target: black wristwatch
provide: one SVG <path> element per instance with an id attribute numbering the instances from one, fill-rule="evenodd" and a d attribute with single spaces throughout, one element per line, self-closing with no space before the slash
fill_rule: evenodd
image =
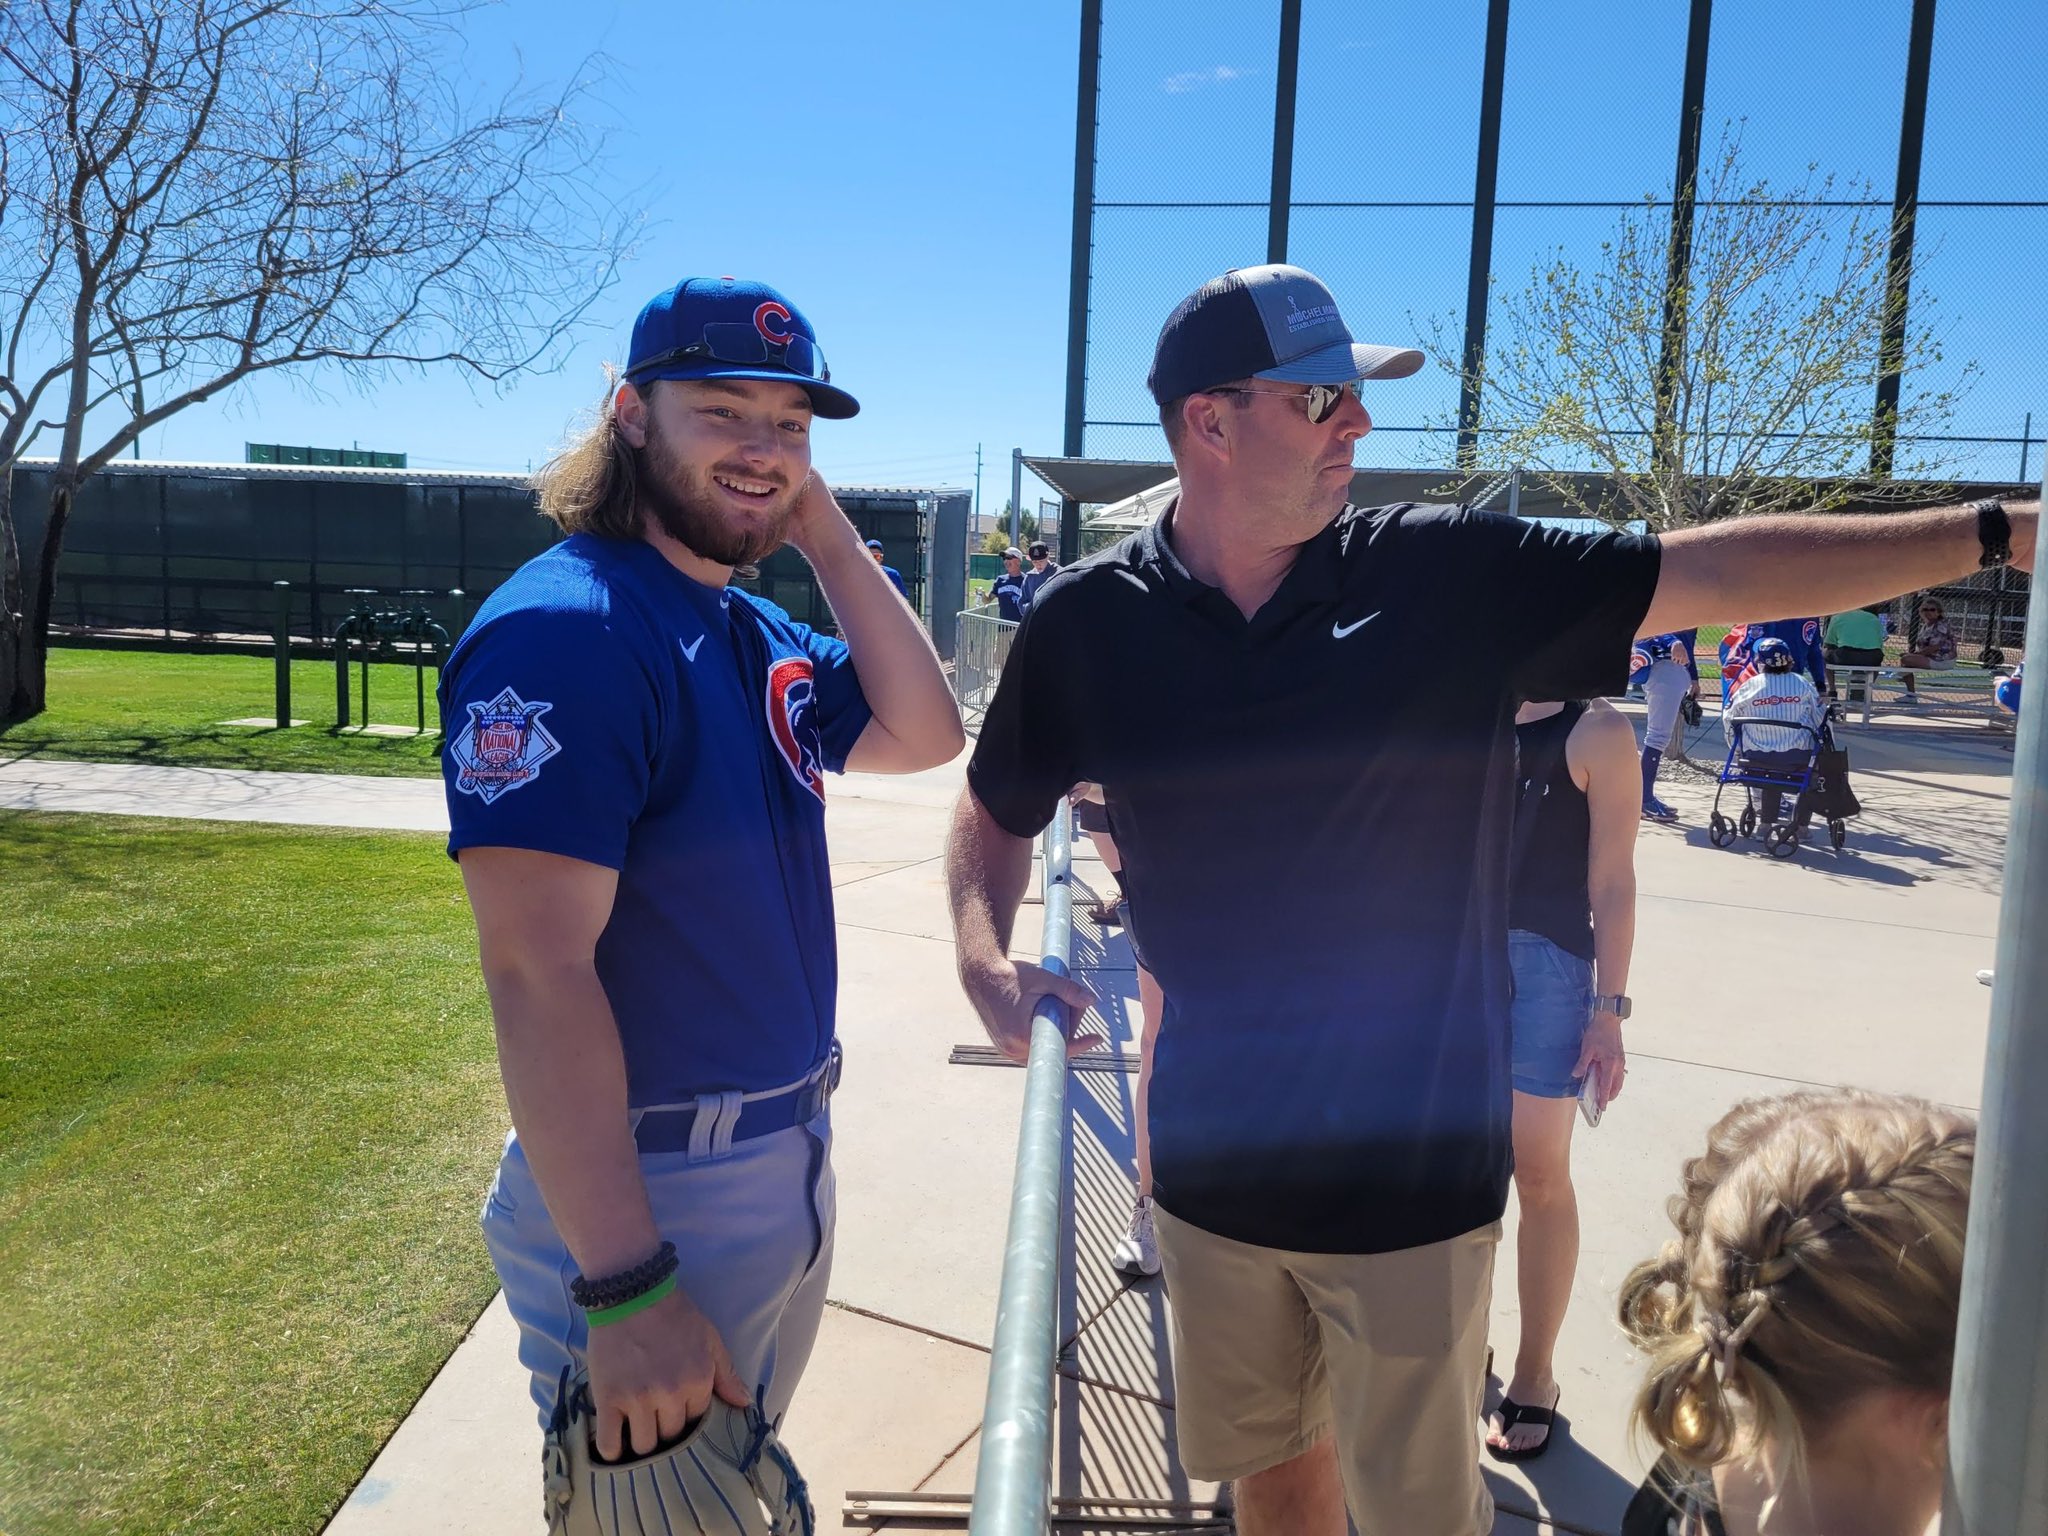
<path id="1" fill-rule="evenodd" d="M 2011 558 L 2011 523 L 2000 500 L 1993 498 L 1974 503 L 1977 519 L 1978 534 L 1982 548 L 1979 563 L 1980 570 L 2007 565 Z"/>

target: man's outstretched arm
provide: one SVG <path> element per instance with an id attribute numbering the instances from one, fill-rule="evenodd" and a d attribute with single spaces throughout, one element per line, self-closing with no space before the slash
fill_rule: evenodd
<path id="1" fill-rule="evenodd" d="M 1657 589 L 1640 632 L 1660 633 L 1707 624 L 1758 621 L 1838 612 L 1959 578 L 1979 567 L 1979 517 L 1973 505 L 1890 514 L 1773 516 L 1734 520 L 1666 535 Z M 2013 567 L 2033 570 L 2040 503 L 2007 501 Z"/>

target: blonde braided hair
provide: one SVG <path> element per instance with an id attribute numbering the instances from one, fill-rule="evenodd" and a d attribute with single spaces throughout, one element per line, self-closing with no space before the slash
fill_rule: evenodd
<path id="1" fill-rule="evenodd" d="M 1651 1360 L 1634 1412 L 1635 1425 L 1657 1448 L 1698 1469 L 1768 1451 L 1783 1470 L 1797 1471 L 1810 1433 L 1824 1427 L 1829 1409 L 1870 1390 L 1893 1387 L 1946 1395 L 1952 1362 L 1975 1128 L 1971 1119 L 1920 1100 L 1850 1089 L 1744 1101 L 1713 1127 L 1705 1156 L 1688 1161 L 1670 1212 L 1679 1236 L 1629 1275 L 1619 1296 L 1622 1326 Z"/>

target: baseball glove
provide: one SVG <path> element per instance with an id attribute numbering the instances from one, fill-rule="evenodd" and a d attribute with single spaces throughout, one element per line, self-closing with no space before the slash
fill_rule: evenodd
<path id="1" fill-rule="evenodd" d="M 757 1406 L 738 1409 L 714 1397 L 705 1414 L 674 1444 L 645 1456 L 599 1462 L 593 1445 L 594 1407 L 585 1373 L 565 1371 L 555 1414 L 543 1444 L 544 1511 L 551 1536 L 814 1536 L 814 1518 L 804 1480 Z"/>

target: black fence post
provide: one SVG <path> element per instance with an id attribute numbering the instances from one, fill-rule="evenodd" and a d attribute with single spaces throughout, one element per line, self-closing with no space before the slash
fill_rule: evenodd
<path id="1" fill-rule="evenodd" d="M 1291 188 L 1301 22 L 1301 0 L 1282 0 L 1276 73 L 1275 118 L 1271 165 L 1267 262 L 1275 264 L 1286 262 L 1291 208 Z"/>
<path id="2" fill-rule="evenodd" d="M 275 707 L 277 728 L 281 730 L 291 727 L 291 665 L 289 623 L 291 598 L 289 581 L 278 580 L 272 584 L 276 599 L 275 636 Z"/>
<path id="3" fill-rule="evenodd" d="M 1509 0 L 1490 0 L 1483 64 L 1465 331 L 1461 360 L 1460 396 L 1456 460 L 1459 469 L 1476 467 L 1494 224 L 1495 218 Z"/>
<path id="4" fill-rule="evenodd" d="M 1874 478 L 1891 478 L 1895 453 L 1899 397 L 1905 363 L 1906 333 L 1935 17 L 1935 0 L 1914 0 L 1905 81 L 1880 353 L 1880 368 L 1872 432 L 1871 473 Z"/>

